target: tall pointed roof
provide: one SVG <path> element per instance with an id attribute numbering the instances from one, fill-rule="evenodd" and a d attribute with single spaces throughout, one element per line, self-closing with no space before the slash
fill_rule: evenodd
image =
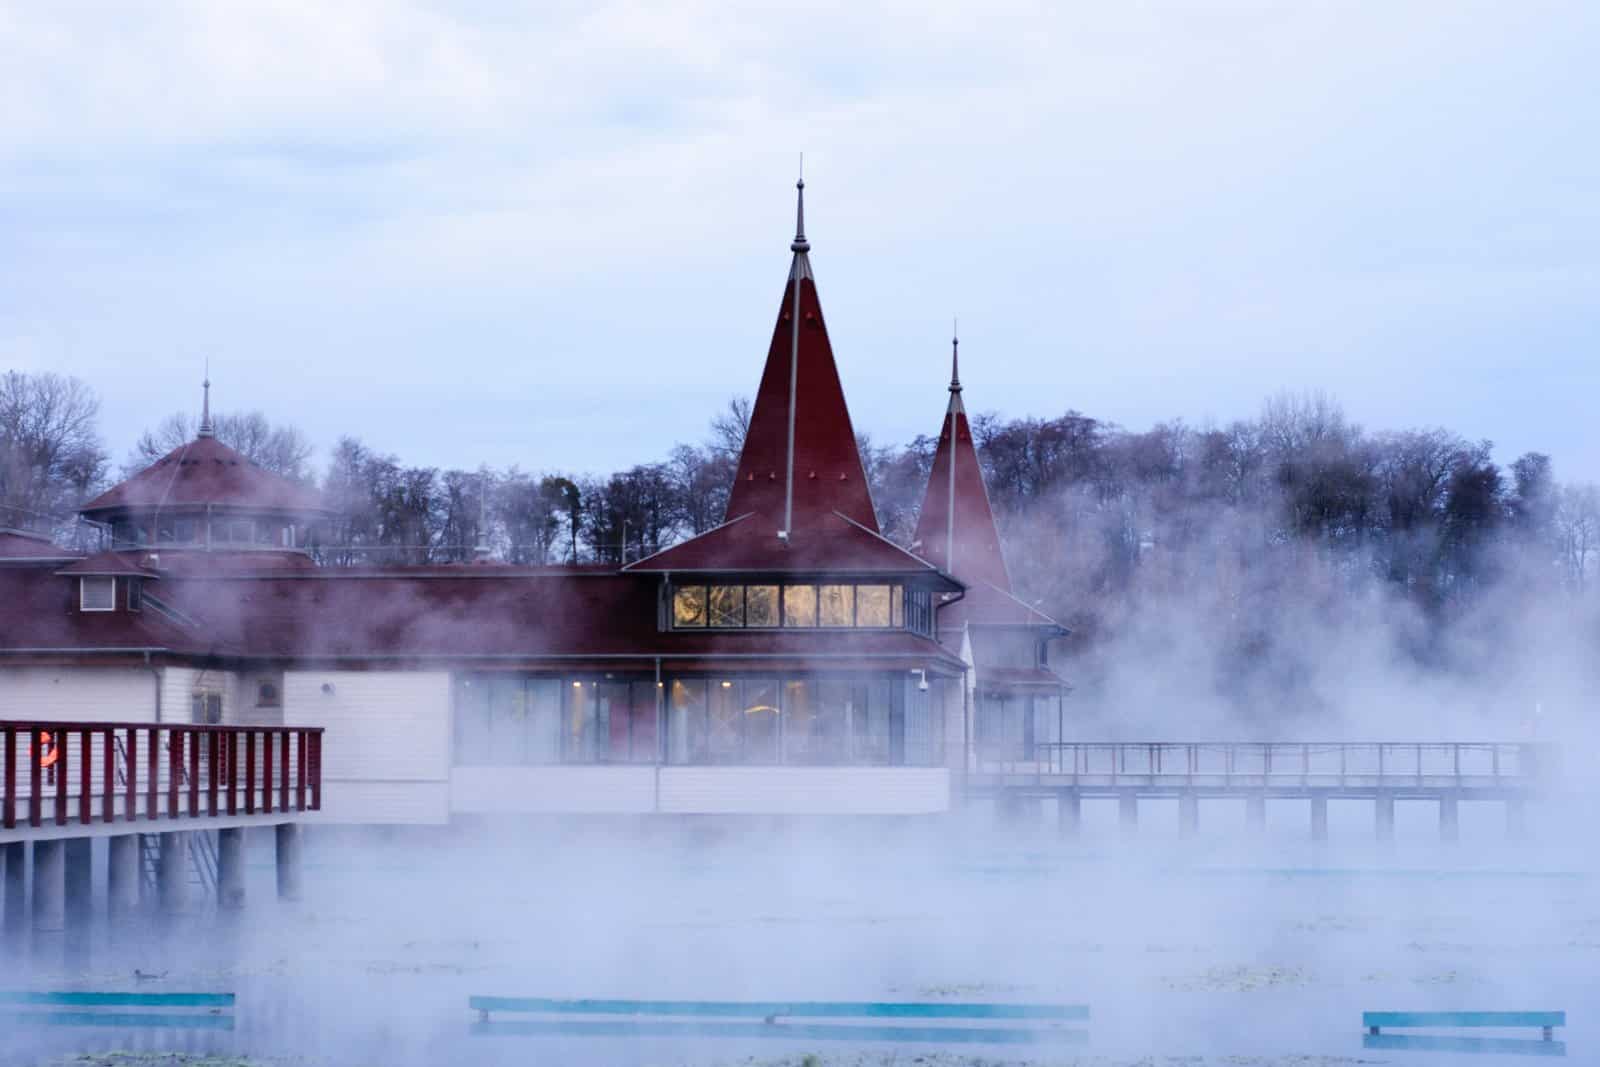
<path id="1" fill-rule="evenodd" d="M 930 563 L 882 538 L 817 295 L 804 228 L 803 180 L 797 184 L 797 219 L 791 266 L 722 526 L 626 566 L 630 570 L 718 570 L 937 573 Z"/>
<path id="2" fill-rule="evenodd" d="M 953 337 L 950 395 L 933 462 L 930 478 L 914 537 L 920 543 L 919 554 L 969 585 L 985 584 L 1009 595 L 1012 589 L 1003 554 L 999 532 L 990 505 L 962 396 L 958 362 L 959 339 Z"/>
<path id="3" fill-rule="evenodd" d="M 93 518 L 121 512 L 161 509 L 166 512 L 203 510 L 206 506 L 244 510 L 316 514 L 326 510 L 320 494 L 266 470 L 214 437 L 203 435 L 169 453 L 141 471 L 82 506 L 79 512 Z"/>
<path id="4" fill-rule="evenodd" d="M 772 535 L 791 526 L 794 538 L 804 536 L 804 530 L 835 510 L 876 534 L 878 526 L 809 260 L 810 245 L 804 233 L 803 180 L 798 183 L 796 235 L 791 245 L 793 258 L 727 508 L 728 520 L 750 513 Z"/>

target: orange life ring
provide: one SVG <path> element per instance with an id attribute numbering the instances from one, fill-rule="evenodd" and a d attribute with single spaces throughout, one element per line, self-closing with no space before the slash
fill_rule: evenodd
<path id="1" fill-rule="evenodd" d="M 53 767 L 58 761 L 60 753 L 58 748 L 55 744 L 51 732 L 43 731 L 40 735 L 39 740 L 41 751 L 40 765 L 43 770 Z"/>

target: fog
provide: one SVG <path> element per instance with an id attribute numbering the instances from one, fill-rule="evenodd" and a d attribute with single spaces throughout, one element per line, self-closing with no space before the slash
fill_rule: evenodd
<path id="1" fill-rule="evenodd" d="M 1461 842 L 1440 845 L 1431 804 L 1401 805 L 1395 842 L 1373 843 L 1370 804 L 1333 805 L 1330 842 L 1308 842 L 1304 805 L 1272 804 L 1264 838 L 1244 833 L 1237 802 L 1202 804 L 1201 835 L 1181 841 L 1161 803 L 1145 803 L 1137 836 L 1122 834 L 1109 807 L 1086 803 L 1083 836 L 1060 837 L 1047 804 L 1002 822 L 983 807 L 938 820 L 833 822 L 765 819 L 631 822 L 580 819 L 392 830 L 310 829 L 303 903 L 272 899 L 270 834 L 250 843 L 249 905 L 237 921 L 204 912 L 89 933 L 8 941 L 7 986 L 232 990 L 240 995 L 233 1034 L 144 1036 L 16 1029 L 5 1040 L 7 1062 L 44 1062 L 58 1054 L 142 1046 L 312 1063 L 634 1063 L 833 1062 L 1138 1063 L 1172 1055 L 1188 1063 L 1401 1062 L 1418 1054 L 1362 1053 L 1359 1012 L 1382 1009 L 1566 1009 L 1577 1058 L 1596 1038 L 1592 976 L 1600 944 L 1600 905 L 1579 813 L 1553 800 L 1530 811 L 1531 839 L 1507 841 L 1499 805 L 1463 805 Z M 1090 1004 L 1089 1046 L 961 1051 L 821 1043 L 469 1036 L 469 993 L 569 998 L 1027 1001 Z"/>

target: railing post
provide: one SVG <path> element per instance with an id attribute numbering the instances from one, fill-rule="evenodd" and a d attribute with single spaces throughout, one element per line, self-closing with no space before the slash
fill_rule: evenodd
<path id="1" fill-rule="evenodd" d="M 206 733 L 208 762 L 207 777 L 207 811 L 210 816 L 215 817 L 219 814 L 219 778 L 221 758 L 221 734 L 215 729 L 208 729 Z"/>
<path id="2" fill-rule="evenodd" d="M 252 728 L 245 733 L 245 795 L 244 799 L 246 814 L 254 814 L 256 809 L 255 787 L 256 783 L 256 730 Z"/>
<path id="3" fill-rule="evenodd" d="M 91 735 L 90 729 L 86 727 L 80 730 L 80 794 L 78 808 L 78 822 L 86 826 L 92 822 L 92 775 L 93 767 Z"/>
<path id="4" fill-rule="evenodd" d="M 301 730 L 296 733 L 298 743 L 296 757 L 297 771 L 296 794 L 297 810 L 302 811 L 306 810 L 307 799 L 308 795 L 307 776 L 309 765 L 309 754 L 307 746 L 307 731 Z"/>
<path id="5" fill-rule="evenodd" d="M 1347 768 L 1347 745 L 1341 742 L 1339 746 L 1340 764 L 1340 771 L 1339 775 L 1341 788 L 1346 784 Z"/>
<path id="6" fill-rule="evenodd" d="M 148 821 L 158 819 L 159 807 L 158 799 L 159 793 L 159 780 L 160 762 L 159 755 L 161 728 L 152 726 L 147 732 L 147 754 L 146 812 L 145 816 Z"/>
<path id="7" fill-rule="evenodd" d="M 200 782 L 200 767 L 202 734 L 198 728 L 186 727 L 185 731 L 188 735 L 188 768 L 187 813 L 190 818 L 197 817 L 200 812 L 199 796 Z"/>
<path id="8" fill-rule="evenodd" d="M 279 811 L 286 812 L 290 810 L 290 752 L 291 732 L 285 729 L 280 733 L 279 804 Z"/>
<path id="9" fill-rule="evenodd" d="M 68 782 L 70 763 L 66 731 L 58 727 L 53 733 L 54 740 L 53 749 L 56 763 L 52 769 L 55 777 L 56 789 L 54 820 L 57 825 L 65 825 L 67 820 L 68 792 Z"/>
<path id="10" fill-rule="evenodd" d="M 116 737 L 115 728 L 106 728 L 102 733 L 104 747 L 102 771 L 103 781 L 103 793 L 102 822 L 111 823 L 115 821 L 115 805 L 117 794 L 115 771 L 116 749 Z"/>
<path id="11" fill-rule="evenodd" d="M 224 784 L 227 791 L 227 814 L 233 816 L 238 814 L 238 734 L 236 730 L 230 730 L 225 738 L 226 750 L 226 775 Z"/>
<path id="12" fill-rule="evenodd" d="M 312 763 L 311 806 L 313 810 L 321 811 L 321 762 L 322 730 L 313 730 L 310 736 L 312 751 Z"/>
<path id="13" fill-rule="evenodd" d="M 181 728 L 167 728 L 167 737 L 168 767 L 169 777 L 167 795 L 167 817 L 174 819 L 179 818 L 179 786 L 182 775 L 182 752 L 184 741 L 184 733 Z"/>
<path id="14" fill-rule="evenodd" d="M 1452 744 L 1453 765 L 1454 777 L 1459 780 L 1461 776 L 1460 755 L 1461 744 L 1458 742 Z"/>
<path id="15" fill-rule="evenodd" d="M 1415 743 L 1415 750 L 1416 784 L 1421 787 L 1423 779 L 1423 760 L 1422 756 L 1423 746 L 1421 743 Z"/>
<path id="16" fill-rule="evenodd" d="M 271 814 L 274 810 L 273 801 L 273 733 L 270 729 L 266 729 L 261 732 L 264 752 L 262 789 L 263 795 L 263 813 Z"/>
<path id="17" fill-rule="evenodd" d="M 137 820 L 138 770 L 138 729 L 128 729 L 124 757 L 126 773 L 126 802 L 125 821 L 133 821 Z"/>
<path id="18" fill-rule="evenodd" d="M 6 829 L 14 829 L 16 824 L 17 768 L 17 730 L 7 725 L 4 729 L 4 738 L 5 752 L 3 774 L 3 796 L 0 796 L 0 826 Z"/>

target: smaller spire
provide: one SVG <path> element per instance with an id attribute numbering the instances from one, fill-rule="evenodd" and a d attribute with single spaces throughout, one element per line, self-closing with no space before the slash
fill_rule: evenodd
<path id="1" fill-rule="evenodd" d="M 796 183 L 797 193 L 797 212 L 796 235 L 790 249 L 797 254 L 803 254 L 809 251 L 810 246 L 805 235 L 804 222 L 804 207 L 803 152 L 800 157 L 800 175 Z"/>
<path id="2" fill-rule="evenodd" d="M 203 406 L 201 419 L 197 436 L 207 438 L 214 436 L 214 428 L 211 420 L 209 404 L 209 390 L 211 384 L 209 380 L 209 360 L 207 360 L 205 377 L 203 381 Z"/>
<path id="3" fill-rule="evenodd" d="M 959 342 L 958 319 L 953 319 L 952 354 L 952 375 L 949 389 L 950 393 L 960 393 L 962 389 L 959 377 L 959 369 L 958 356 Z"/>

